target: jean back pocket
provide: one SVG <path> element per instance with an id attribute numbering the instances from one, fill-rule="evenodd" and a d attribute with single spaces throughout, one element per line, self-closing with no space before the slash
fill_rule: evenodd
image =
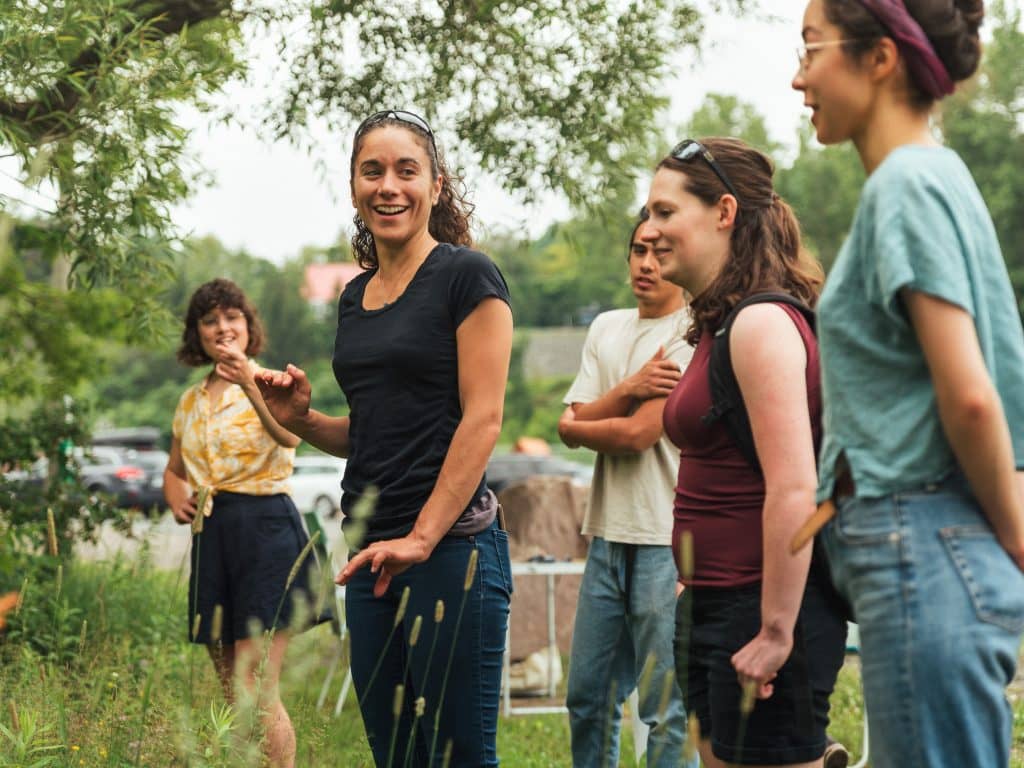
<path id="1" fill-rule="evenodd" d="M 967 590 L 979 620 L 1000 626 L 1014 633 L 1024 632 L 1024 575 L 998 542 L 990 528 L 983 525 L 963 525 L 941 528 L 939 534 Z"/>

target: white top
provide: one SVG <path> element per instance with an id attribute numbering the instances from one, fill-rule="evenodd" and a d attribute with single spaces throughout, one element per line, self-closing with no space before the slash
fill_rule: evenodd
<path id="1" fill-rule="evenodd" d="M 678 451 L 664 434 L 656 444 L 640 453 L 617 456 L 598 454 L 582 534 L 622 543 L 671 546 L 672 516 L 675 483 L 678 471 Z M 663 346 L 666 358 L 674 361 L 684 370 L 694 351 L 683 338 L 691 317 L 685 308 L 659 318 L 641 319 L 637 309 L 612 310 L 598 315 L 590 326 L 583 351 L 580 369 L 564 400 L 566 404 L 592 402 L 639 369 Z"/>

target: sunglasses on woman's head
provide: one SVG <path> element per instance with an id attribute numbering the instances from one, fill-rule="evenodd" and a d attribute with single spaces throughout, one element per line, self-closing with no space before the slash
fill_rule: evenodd
<path id="1" fill-rule="evenodd" d="M 364 120 L 357 129 L 355 134 L 356 139 L 373 126 L 390 118 L 413 126 L 427 134 L 436 156 L 437 150 L 434 134 L 428 123 L 421 117 L 412 112 L 401 110 L 384 110 L 375 113 Z"/>
<path id="2" fill-rule="evenodd" d="M 686 139 L 675 146 L 670 153 L 670 157 L 686 163 L 696 157 L 701 157 L 708 165 L 739 204 L 740 198 L 724 170 L 716 161 L 712 153 L 702 144 L 696 140 Z"/>

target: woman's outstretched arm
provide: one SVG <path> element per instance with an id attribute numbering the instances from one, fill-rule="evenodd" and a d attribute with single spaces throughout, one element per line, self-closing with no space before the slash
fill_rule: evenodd
<path id="1" fill-rule="evenodd" d="M 326 453 L 341 457 L 347 457 L 349 452 L 349 417 L 332 417 L 310 408 L 311 396 L 311 387 L 305 372 L 290 363 L 283 372 L 262 368 L 255 376 L 257 386 L 268 411 L 273 418 L 290 432 Z"/>

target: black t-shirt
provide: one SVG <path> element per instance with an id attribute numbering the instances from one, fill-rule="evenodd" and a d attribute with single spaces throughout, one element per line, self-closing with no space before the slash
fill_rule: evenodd
<path id="1" fill-rule="evenodd" d="M 365 288 L 376 269 L 363 273 L 348 283 L 340 298 L 333 364 L 335 376 L 350 406 L 350 452 L 342 484 L 342 508 L 347 516 L 343 525 L 349 527 L 354 507 L 367 488 L 374 485 L 379 493 L 375 511 L 367 523 L 365 543 L 409 534 L 421 509 L 432 492 L 462 414 L 459 395 L 456 329 L 481 301 L 492 296 L 510 304 L 509 290 L 501 273 L 487 256 L 471 249 L 442 243 L 434 248 L 397 300 L 375 311 L 362 308 Z M 468 506 L 486 492 L 483 476 Z"/>

